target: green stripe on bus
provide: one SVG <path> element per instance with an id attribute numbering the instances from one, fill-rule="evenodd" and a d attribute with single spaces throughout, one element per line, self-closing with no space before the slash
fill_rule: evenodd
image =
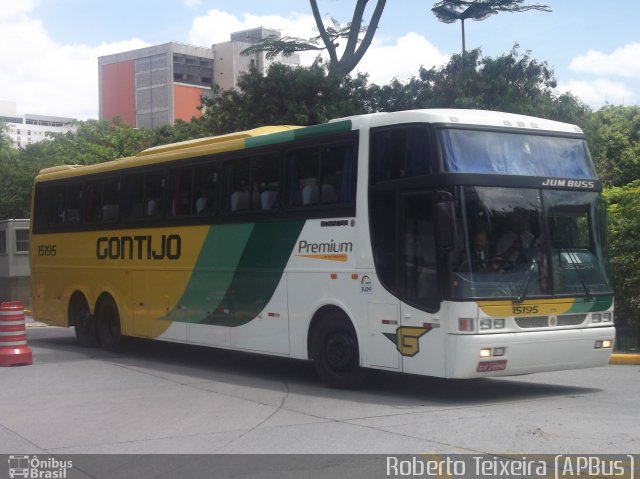
<path id="1" fill-rule="evenodd" d="M 295 130 L 293 132 L 296 140 L 300 140 L 312 138 L 318 136 L 326 135 L 336 133 L 351 131 L 352 127 L 352 123 L 351 120 L 345 120 L 318 125 L 317 125 Z"/>
<path id="2" fill-rule="evenodd" d="M 583 299 L 576 299 L 574 303 L 568 312 L 571 313 L 586 313 L 593 312 L 606 311 L 612 306 L 613 302 L 613 296 L 599 296 L 593 298 L 589 300 Z"/>
<path id="3" fill-rule="evenodd" d="M 202 321 L 219 308 L 228 290 L 255 225 L 251 224 L 216 225 L 210 228 L 184 293 L 176 306 L 165 319 L 173 321 L 195 323 Z"/>
<path id="4" fill-rule="evenodd" d="M 301 220 L 263 223 L 256 224 L 247 243 L 230 286 L 217 311 L 213 311 L 202 323 L 206 324 L 228 326 L 240 326 L 253 320 L 265 307 L 269 302 L 282 278 L 286 266 L 305 222 Z"/>
<path id="5" fill-rule="evenodd" d="M 294 131 L 285 131 L 282 132 L 259 136 L 246 138 L 245 140 L 245 148 L 264 146 L 272 145 L 295 140 Z"/>

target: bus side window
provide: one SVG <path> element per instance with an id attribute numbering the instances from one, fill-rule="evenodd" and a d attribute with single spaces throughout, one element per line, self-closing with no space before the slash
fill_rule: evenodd
<path id="1" fill-rule="evenodd" d="M 75 225 L 80 223 L 83 202 L 82 200 L 83 196 L 82 183 L 78 182 L 71 183 L 66 186 L 65 191 L 64 209 L 62 213 L 62 223 L 69 225 Z"/>
<path id="2" fill-rule="evenodd" d="M 102 185 L 102 197 L 100 217 L 102 222 L 111 222 L 119 220 L 119 201 L 120 185 L 121 183 L 119 178 L 112 178 L 104 181 Z"/>
<path id="3" fill-rule="evenodd" d="M 251 209 L 271 210 L 278 208 L 278 196 L 280 188 L 280 164 L 278 156 L 268 156 L 266 157 L 256 158 L 251 160 L 251 180 L 253 187 Z"/>
<path id="4" fill-rule="evenodd" d="M 98 180 L 86 182 L 84 186 L 83 197 L 82 218 L 83 222 L 92 223 L 98 222 L 100 219 L 100 210 L 102 198 L 102 182 Z"/>
<path id="5" fill-rule="evenodd" d="M 429 141 L 428 130 L 423 126 L 402 126 L 373 132 L 371 136 L 371 163 L 370 174 L 371 184 L 383 181 L 416 176 L 426 175 L 431 169 L 429 159 Z"/>
<path id="6" fill-rule="evenodd" d="M 193 214 L 192 205 L 192 185 L 193 167 L 184 167 L 170 170 L 169 174 L 170 196 L 170 216 L 186 216 Z"/>
<path id="7" fill-rule="evenodd" d="M 320 157 L 318 148 L 307 148 L 290 151 L 287 157 L 288 183 L 289 187 L 288 196 L 289 194 L 288 205 L 296 207 L 313 205 L 318 203 L 318 181 Z"/>
<path id="8" fill-rule="evenodd" d="M 124 178 L 124 184 L 123 217 L 127 219 L 133 219 L 142 217 L 144 209 L 144 174 L 132 174 L 134 175 L 129 175 Z"/>
<path id="9" fill-rule="evenodd" d="M 219 190 L 218 173 L 218 165 L 214 163 L 198 166 L 196 166 L 194 176 L 194 183 L 195 213 L 198 215 L 209 215 L 214 214 L 217 210 L 218 194 Z"/>
<path id="10" fill-rule="evenodd" d="M 250 164 L 248 159 L 242 159 L 240 160 L 233 160 L 226 163 L 225 170 L 225 178 L 227 195 L 227 210 L 233 212 L 251 209 L 251 187 Z"/>
<path id="11" fill-rule="evenodd" d="M 303 207 L 321 204 L 347 204 L 353 201 L 355 178 L 355 152 L 352 144 L 326 147 L 317 147 L 290 151 L 287 160 L 288 186 L 288 205 L 295 207 Z"/>
<path id="12" fill-rule="evenodd" d="M 145 174 L 145 205 L 144 214 L 148 217 L 161 217 L 163 214 L 163 204 L 165 184 L 164 172 L 153 172 Z"/>

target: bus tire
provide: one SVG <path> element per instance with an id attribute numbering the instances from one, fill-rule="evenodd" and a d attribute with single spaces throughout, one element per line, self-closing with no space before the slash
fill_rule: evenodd
<path id="1" fill-rule="evenodd" d="M 366 370 L 359 366 L 360 359 L 358 342 L 356 333 L 350 321 L 342 314 L 332 311 L 319 319 L 312 332 L 311 344 L 313 361 L 318 374 L 324 383 L 330 387 L 341 389 L 357 389 L 363 385 L 366 375 Z"/>
<path id="2" fill-rule="evenodd" d="M 116 303 L 110 295 L 104 295 L 98 302 L 96 309 L 96 315 L 98 335 L 99 342 L 102 348 L 111 351 L 118 351 L 122 345 L 122 338 L 119 312 Z"/>
<path id="3" fill-rule="evenodd" d="M 91 316 L 88 303 L 84 295 L 80 293 L 76 293 L 72 297 L 69 303 L 68 310 L 68 320 L 69 324 L 74 326 L 76 338 L 80 345 L 88 347 L 95 347 L 98 343 L 98 332 L 95 317 Z"/>

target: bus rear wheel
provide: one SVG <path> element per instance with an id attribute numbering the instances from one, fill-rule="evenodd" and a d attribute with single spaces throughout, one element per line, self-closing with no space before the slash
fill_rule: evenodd
<path id="1" fill-rule="evenodd" d="M 79 344 L 83 346 L 92 347 L 98 345 L 98 335 L 95 318 L 91 316 L 88 303 L 84 295 L 78 293 L 73 296 L 69 304 L 68 313 L 68 320 L 70 325 L 74 325 L 75 334 Z"/>
<path id="2" fill-rule="evenodd" d="M 324 383 L 333 388 L 346 389 L 356 389 L 363 385 L 366 375 L 366 370 L 360 367 L 359 347 L 355 331 L 349 320 L 337 313 L 331 313 L 320 319 L 313 332 L 312 343 L 312 355 L 315 367 L 320 377 Z"/>
<path id="3" fill-rule="evenodd" d="M 111 351 L 118 351 L 122 345 L 122 341 L 120 321 L 119 311 L 115 302 L 111 296 L 105 296 L 100 299 L 96 308 L 96 315 L 99 343 L 105 349 Z"/>

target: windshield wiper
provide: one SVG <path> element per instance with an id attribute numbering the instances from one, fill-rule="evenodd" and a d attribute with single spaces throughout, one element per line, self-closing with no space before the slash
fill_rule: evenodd
<path id="1" fill-rule="evenodd" d="M 581 283 L 585 292 L 585 299 L 589 300 L 593 297 L 591 293 L 590 289 L 584 275 L 584 272 L 578 257 L 577 257 L 576 253 L 565 247 L 561 247 L 559 251 L 564 251 L 573 266 L 578 273 L 578 276 Z"/>
<path id="2" fill-rule="evenodd" d="M 531 264 L 524 280 L 523 284 L 517 297 L 513 301 L 514 304 L 518 304 L 523 302 L 526 296 L 531 280 L 532 275 L 534 270 L 537 263 L 537 259 L 533 258 Z"/>

